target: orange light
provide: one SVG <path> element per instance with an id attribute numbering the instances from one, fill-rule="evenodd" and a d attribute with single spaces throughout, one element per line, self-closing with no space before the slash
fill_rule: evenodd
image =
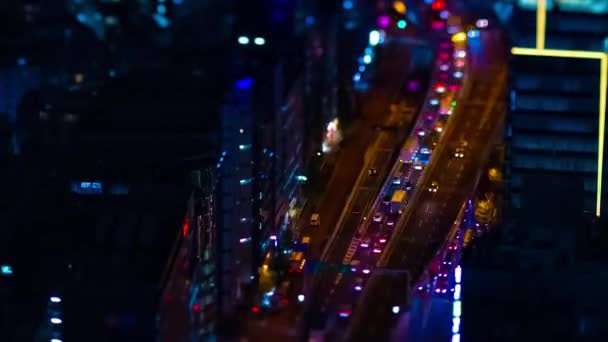
<path id="1" fill-rule="evenodd" d="M 405 4 L 401 1 L 394 1 L 393 4 L 393 9 L 398 13 L 402 15 L 404 15 L 405 14 L 407 9 Z"/>

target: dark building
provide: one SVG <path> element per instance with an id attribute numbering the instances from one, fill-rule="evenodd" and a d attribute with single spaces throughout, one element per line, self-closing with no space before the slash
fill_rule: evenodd
<path id="1" fill-rule="evenodd" d="M 510 107 L 505 132 L 506 156 L 505 164 L 506 198 L 505 221 L 497 230 L 478 240 L 465 255 L 463 264 L 462 291 L 461 339 L 467 341 L 531 341 L 556 339 L 578 341 L 595 341 L 605 339 L 607 317 L 603 309 L 608 303 L 608 299 L 601 287 L 608 275 L 606 266 L 605 239 L 601 238 L 603 227 L 596 211 L 599 185 L 606 177 L 597 173 L 606 166 L 598 152 L 599 120 L 598 116 L 600 60 L 546 57 L 512 56 L 511 71 Z M 559 1 L 548 1 L 546 48 L 599 51 L 604 49 L 604 37 L 608 28 L 605 24 L 608 9 L 603 1 L 593 2 Z M 535 44 L 535 1 L 521 1 L 514 3 L 494 2 L 494 9 L 509 31 L 513 46 L 534 48 Z M 606 212 L 605 203 L 601 202 L 602 219 Z M 598 196 L 605 201 L 605 190 Z"/>
<path id="2" fill-rule="evenodd" d="M 598 197 L 605 199 L 605 193 L 600 186 L 606 179 L 604 172 L 598 176 L 598 172 L 605 169 L 604 155 L 598 155 L 599 147 L 598 137 L 600 120 L 598 115 L 600 62 L 596 60 L 569 58 L 513 56 L 511 67 L 511 107 L 507 128 L 507 165 L 506 176 L 508 180 L 511 207 L 515 210 L 520 207 L 520 192 L 522 188 L 522 176 L 530 174 L 547 174 L 583 176 L 586 196 L 584 210 L 596 215 Z M 546 49 L 602 51 L 605 47 L 603 38 L 608 31 L 606 23 L 607 14 L 594 14 L 587 12 L 569 12 L 561 4 L 558 9 L 548 11 L 547 20 Z M 515 7 L 509 20 L 513 45 L 523 47 L 533 47 L 535 39 L 535 11 Z"/>
<path id="3" fill-rule="evenodd" d="M 509 231 L 494 232 L 478 241 L 466 255 L 463 263 L 461 332 L 463 341 L 491 341 L 555 339 L 583 341 L 594 341 L 606 336 L 605 324 L 608 319 L 602 308 L 608 304 L 608 298 L 600 288 L 608 277 L 605 251 L 595 248 L 591 238 L 595 222 L 590 222 L 582 213 L 583 179 L 564 176 L 525 176 L 524 185 L 533 191 L 522 191 L 522 210 L 518 216 L 518 224 Z M 542 190 L 548 197 L 540 199 L 537 190 Z M 560 196 L 565 191 L 569 196 Z"/>

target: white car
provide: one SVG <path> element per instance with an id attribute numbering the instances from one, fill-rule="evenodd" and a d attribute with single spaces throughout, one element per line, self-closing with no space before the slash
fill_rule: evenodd
<path id="1" fill-rule="evenodd" d="M 464 148 L 460 147 L 458 149 L 457 147 L 454 153 L 454 157 L 460 159 L 464 158 Z"/>
<path id="2" fill-rule="evenodd" d="M 377 212 L 373 217 L 373 222 L 382 222 L 384 218 L 384 214 L 380 212 Z"/>

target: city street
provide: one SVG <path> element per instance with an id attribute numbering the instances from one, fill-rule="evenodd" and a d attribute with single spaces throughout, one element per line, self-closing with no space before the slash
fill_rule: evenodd
<path id="1" fill-rule="evenodd" d="M 361 95 L 360 103 L 362 116 L 356 120 L 342 144 L 336 160 L 333 172 L 318 203 L 309 203 L 300 218 L 300 236 L 311 236 L 311 245 L 304 280 L 308 285 L 312 280 L 312 266 L 320 258 L 326 243 L 333 233 L 349 196 L 353 191 L 352 206 L 362 210 L 370 204 L 387 174 L 392 157 L 402 137 L 395 132 L 407 131 L 412 124 L 421 101 L 407 101 L 404 110 L 390 111 L 391 105 L 403 100 L 401 93 L 405 83 L 416 71 L 411 62 L 411 47 L 405 44 L 397 43 L 384 46 L 379 57 L 379 63 L 375 68 L 372 86 L 368 92 Z M 267 341 L 283 341 L 290 336 L 295 336 L 295 324 L 300 305 L 293 303 L 288 310 L 269 316 L 261 317 L 257 314 L 252 313 L 246 323 L 246 338 L 252 341 L 263 337 Z M 333 244 L 327 259 L 331 262 L 340 263 L 350 241 L 343 236 L 352 236 L 362 217 L 353 217 L 349 212 L 333 240 Z M 321 219 L 321 225 L 317 227 L 309 226 L 310 214 L 318 211 Z M 378 173 L 374 176 L 368 176 L 368 170 L 365 166 L 367 158 L 369 168 L 374 168 Z M 425 80 L 415 80 L 423 84 Z M 331 277 L 323 275 L 323 280 Z M 377 129 L 384 126 L 390 129 Z M 358 177 L 360 182 L 356 184 Z"/>
<path id="2" fill-rule="evenodd" d="M 469 41 L 468 74 L 464 86 L 464 91 L 439 148 L 435 150 L 432 162 L 426 172 L 422 189 L 429 189 L 434 181 L 438 186 L 437 191 L 421 191 L 402 222 L 397 227 L 398 231 L 387 247 L 386 255 L 379 266 L 393 270 L 406 270 L 409 277 L 385 274 L 372 277 L 354 317 L 351 323 L 350 338 L 360 339 L 389 337 L 398 316 L 392 313 L 392 306 L 403 306 L 407 303 L 408 289 L 403 285 L 409 282 L 409 288 L 413 286 L 435 254 L 442 246 L 463 203 L 474 189 L 477 174 L 484 164 L 490 141 L 503 120 L 506 76 L 506 53 L 499 32 L 482 32 L 480 37 Z M 463 159 L 453 159 L 454 150 L 461 145 L 466 141 Z"/>

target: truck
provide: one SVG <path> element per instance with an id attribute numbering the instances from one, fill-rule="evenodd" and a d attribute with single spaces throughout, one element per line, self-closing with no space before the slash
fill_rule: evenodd
<path id="1" fill-rule="evenodd" d="M 391 213 L 397 213 L 395 212 L 401 213 L 406 200 L 407 194 L 408 193 L 404 190 L 395 190 L 392 197 L 390 204 L 390 209 Z"/>
<path id="2" fill-rule="evenodd" d="M 290 264 L 290 273 L 296 271 L 294 272 L 300 273 L 305 265 L 309 250 L 310 246 L 310 236 L 303 236 L 301 242 L 295 242 L 293 247 L 293 251 L 291 252 L 289 260 Z"/>

